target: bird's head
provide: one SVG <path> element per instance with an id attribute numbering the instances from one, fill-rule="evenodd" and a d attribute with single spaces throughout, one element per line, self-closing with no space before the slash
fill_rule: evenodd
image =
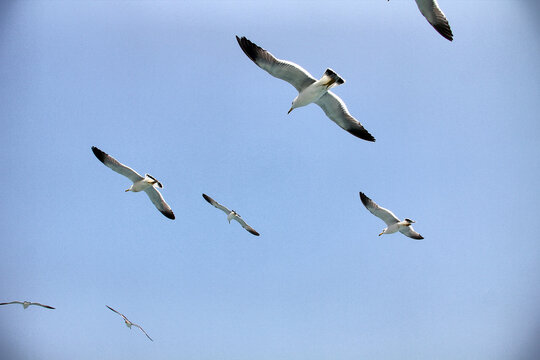
<path id="1" fill-rule="evenodd" d="M 298 99 L 298 95 L 293 101 L 291 105 L 291 107 L 288 112 L 289 115 L 291 111 L 297 107 L 298 107 L 296 103 Z"/>

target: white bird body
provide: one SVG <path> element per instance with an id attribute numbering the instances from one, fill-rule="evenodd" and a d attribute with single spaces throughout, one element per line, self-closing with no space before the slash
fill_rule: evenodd
<path id="1" fill-rule="evenodd" d="M 307 71 L 301 66 L 290 61 L 275 58 L 271 53 L 255 44 L 244 37 L 240 38 L 237 36 L 236 38 L 240 47 L 249 58 L 258 66 L 273 76 L 289 83 L 295 87 L 299 94 L 293 101 L 289 113 L 295 108 L 305 106 L 311 103 L 314 103 L 321 107 L 328 118 L 333 121 L 339 126 L 353 135 L 367 141 L 375 141 L 375 138 L 363 127 L 361 123 L 350 114 L 343 100 L 329 90 L 329 89 L 345 82 L 340 76 L 331 69 L 327 69 L 321 79 L 317 80 Z"/>
<path id="2" fill-rule="evenodd" d="M 416 222 L 408 218 L 401 220 L 394 215 L 394 213 L 389 210 L 378 205 L 363 193 L 360 191 L 360 196 L 361 200 L 364 205 L 371 213 L 379 218 L 385 222 L 387 226 L 379 235 L 380 236 L 384 234 L 390 234 L 394 233 L 398 231 L 407 236 L 411 238 L 419 240 L 423 239 L 423 237 L 413 229 L 412 224 Z"/>
<path id="3" fill-rule="evenodd" d="M 127 191 L 138 192 L 143 191 L 150 187 L 154 186 L 159 187 L 159 182 L 155 179 L 151 177 L 147 174 L 145 174 L 145 178 L 142 179 L 134 182 L 129 189 L 125 190 Z"/>
<path id="4" fill-rule="evenodd" d="M 414 221 L 410 223 L 409 222 L 404 220 L 393 224 L 384 229 L 383 230 L 380 235 L 387 234 L 391 234 L 395 233 L 401 229 L 407 227 L 411 225 L 411 223 L 414 223 Z"/>
<path id="5" fill-rule="evenodd" d="M 156 208 L 165 216 L 170 219 L 174 220 L 175 218 L 173 211 L 165 201 L 163 197 L 157 188 L 163 188 L 163 185 L 155 178 L 148 174 L 143 177 L 131 168 L 119 162 L 114 158 L 93 145 L 92 150 L 94 154 L 101 162 L 112 170 L 130 179 L 133 183 L 128 190 L 124 190 L 127 192 L 137 192 L 144 191 L 148 196 Z"/>
<path id="6" fill-rule="evenodd" d="M 233 220 L 235 220 L 245 229 L 252 234 L 256 236 L 261 235 L 257 231 L 247 224 L 237 212 L 233 210 L 229 210 L 228 208 L 220 204 L 216 201 L 207 195 L 202 193 L 203 198 L 209 203 L 220 210 L 227 214 L 227 219 L 229 223 Z"/>
<path id="7" fill-rule="evenodd" d="M 107 305 L 105 306 L 108 308 L 112 311 L 118 314 L 122 317 L 124 321 L 126 326 L 131 329 L 132 326 L 134 326 L 140 329 L 147 337 L 149 339 L 152 341 L 154 341 L 153 340 L 140 325 L 133 323 L 128 319 L 127 318 L 126 316 Z"/>
<path id="8" fill-rule="evenodd" d="M 227 214 L 227 219 L 230 224 L 231 220 L 237 220 L 236 217 L 237 216 L 239 215 L 233 210 L 232 209 L 228 215 Z"/>
<path id="9" fill-rule="evenodd" d="M 326 93 L 329 89 L 338 85 L 338 83 L 325 73 L 322 78 L 313 83 L 302 90 L 299 94 L 293 101 L 291 109 L 292 109 L 308 105 L 317 101 Z"/>
<path id="10" fill-rule="evenodd" d="M 26 309 L 31 305 L 39 306 L 42 307 L 50 309 L 55 309 L 54 307 L 35 302 L 25 301 L 11 301 L 13 302 L 4 303 L 0 303 L 0 305 L 19 304 L 21 304 L 22 305 L 24 309 Z"/>

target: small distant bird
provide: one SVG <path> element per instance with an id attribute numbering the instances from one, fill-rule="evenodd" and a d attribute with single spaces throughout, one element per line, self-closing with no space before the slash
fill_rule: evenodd
<path id="1" fill-rule="evenodd" d="M 436 0 L 415 0 L 417 5 L 419 9 L 422 14 L 427 20 L 435 29 L 441 35 L 448 40 L 451 41 L 453 40 L 453 35 L 449 23 L 444 14 L 440 8 Z"/>
<path id="2" fill-rule="evenodd" d="M 227 214 L 227 219 L 230 224 L 231 220 L 235 220 L 239 223 L 240 223 L 242 227 L 252 234 L 257 236 L 261 235 L 247 224 L 236 211 L 232 210 L 230 210 L 226 207 L 220 204 L 210 197 L 205 194 L 202 194 L 203 198 L 212 205 L 217 208 L 221 210 Z"/>
<path id="3" fill-rule="evenodd" d="M 343 83 L 346 81 L 331 69 L 327 69 L 321 79 L 317 80 L 307 71 L 300 66 L 292 62 L 275 58 L 271 53 L 255 44 L 244 37 L 240 38 L 236 36 L 237 41 L 244 52 L 253 62 L 273 76 L 288 82 L 296 88 L 299 93 L 292 103 L 289 113 L 294 109 L 300 107 L 313 103 L 319 105 L 330 119 L 347 131 L 355 136 L 368 141 L 375 141 L 375 138 L 364 128 L 360 122 L 350 115 L 344 102 L 336 95 L 328 90 Z"/>
<path id="4" fill-rule="evenodd" d="M 94 154 L 101 162 L 114 171 L 129 178 L 133 183 L 128 190 L 124 190 L 127 192 L 129 191 L 136 192 L 144 191 L 158 210 L 165 216 L 170 219 L 175 219 L 174 213 L 170 207 L 165 201 L 160 193 L 155 187 L 163 188 L 161 183 L 149 174 L 145 174 L 144 178 L 135 171 L 129 167 L 120 163 L 116 159 L 92 145 L 92 150 Z"/>
<path id="5" fill-rule="evenodd" d="M 383 208 L 378 205 L 365 195 L 364 193 L 360 192 L 360 197 L 362 202 L 367 209 L 374 215 L 378 217 L 385 222 L 388 226 L 378 235 L 380 236 L 384 234 L 390 234 L 394 233 L 398 231 L 407 236 L 414 239 L 424 239 L 420 234 L 415 231 L 411 225 L 414 221 L 410 219 L 406 218 L 402 221 L 395 216 L 390 210 Z"/>
<path id="6" fill-rule="evenodd" d="M 25 302 L 17 301 L 11 301 L 13 302 L 1 303 L 0 304 L 1 305 L 15 304 L 19 304 L 23 305 L 24 310 L 25 309 L 29 307 L 31 305 L 40 306 L 49 309 L 55 309 L 54 307 L 35 302 L 23 301 Z"/>
<path id="7" fill-rule="evenodd" d="M 145 332 L 145 331 L 142 327 L 137 324 L 133 323 L 125 316 L 119 312 L 107 305 L 106 305 L 109 309 L 118 314 L 123 318 L 127 327 L 131 329 L 131 326 L 134 326 L 138 328 L 152 341 L 154 340 Z"/>

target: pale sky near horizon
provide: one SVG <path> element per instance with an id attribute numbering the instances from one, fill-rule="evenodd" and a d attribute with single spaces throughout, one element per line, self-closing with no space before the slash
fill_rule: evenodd
<path id="1" fill-rule="evenodd" d="M 540 31 L 536 1 L 439 1 L 455 34 L 453 43 L 444 39 L 428 24 L 413 1 L 276 1 L 4 1 L 0 6 L 0 114 L 2 123 L 0 159 L 6 184 L 0 189 L 2 250 L 0 254 L 0 302 L 31 300 L 54 306 L 56 310 L 11 305 L 0 307 L 0 357 L 7 359 L 229 359 L 233 360 L 416 359 L 532 360 L 540 357 L 540 243 L 536 224 L 539 199 Z M 298 63 L 318 79 L 329 66 L 347 81 L 333 90 L 377 141 L 369 144 L 336 126 L 314 103 L 287 114 L 296 89 L 257 67 L 239 48 L 234 35 L 245 36 L 277 57 Z M 93 156 L 94 145 L 140 173 L 150 173 L 165 185 L 161 192 L 177 216 L 173 222 L 157 212 L 145 194 L 125 193 L 131 182 L 109 170 Z M 386 225 L 362 207 L 359 190 L 401 218 L 410 217 L 426 240 L 416 241 L 399 234 L 377 236 Z M 256 238 L 203 200 L 203 192 L 237 212 L 262 235 Z M 144 328 L 155 341 L 151 342 L 136 328 L 129 329 L 106 305 L 113 307 Z"/>

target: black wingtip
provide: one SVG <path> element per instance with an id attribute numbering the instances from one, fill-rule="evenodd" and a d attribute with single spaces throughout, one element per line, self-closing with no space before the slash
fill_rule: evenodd
<path id="1" fill-rule="evenodd" d="M 91 148 L 94 154 L 98 159 L 99 160 L 103 163 L 104 163 L 105 158 L 109 155 L 107 154 L 98 148 L 94 146 L 91 147 L 93 148 Z"/>
<path id="2" fill-rule="evenodd" d="M 446 39 L 450 41 L 453 41 L 453 34 L 449 25 L 444 23 L 439 24 L 433 25 L 433 26 L 438 33 Z"/>
<path id="3" fill-rule="evenodd" d="M 348 132 L 357 137 L 364 140 L 372 142 L 375 142 L 376 140 L 365 128 L 361 127 L 354 127 L 352 128 L 347 130 Z"/>
<path id="4" fill-rule="evenodd" d="M 162 214 L 166 217 L 172 220 L 175 220 L 175 216 L 173 212 L 172 213 L 172 209 L 171 211 L 161 211 Z"/>
<path id="5" fill-rule="evenodd" d="M 265 50 L 261 48 L 249 40 L 245 37 L 240 37 L 236 36 L 237 41 L 239 45 L 246 55 L 254 62 L 256 62 L 258 55 L 258 51 L 263 51 Z"/>
<path id="6" fill-rule="evenodd" d="M 202 195 L 205 200 L 209 203 L 212 204 L 212 198 L 211 198 L 205 194 L 203 193 Z"/>
<path id="7" fill-rule="evenodd" d="M 366 196 L 363 192 L 359 192 L 361 200 L 365 207 L 366 206 L 367 206 L 370 200 L 370 198 Z"/>
<path id="8" fill-rule="evenodd" d="M 256 231 L 252 229 L 253 230 L 248 230 L 250 233 L 256 236 L 260 236 L 260 234 Z"/>

